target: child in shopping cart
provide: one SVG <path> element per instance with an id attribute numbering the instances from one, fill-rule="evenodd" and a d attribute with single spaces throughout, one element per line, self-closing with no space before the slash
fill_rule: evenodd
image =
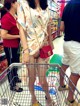
<path id="1" fill-rule="evenodd" d="M 43 55 L 44 54 L 40 54 L 40 48 L 42 48 L 45 44 L 45 48 L 47 46 L 48 48 L 52 50 L 53 48 L 53 46 L 50 34 L 51 30 L 50 32 L 50 22 L 49 24 L 50 16 L 49 11 L 47 7 L 47 0 L 25 0 L 20 1 L 18 9 L 18 18 L 20 34 L 22 47 L 23 47 L 23 62 L 26 63 L 30 63 L 34 64 L 36 62 L 40 64 L 41 62 L 43 64 L 47 63 L 48 59 L 50 55 L 52 54 L 52 52 L 50 53 L 49 51 L 49 56 L 45 57 L 46 58 L 43 58 L 39 57 Z M 51 99 L 48 88 L 48 84 L 46 80 L 46 73 L 47 67 L 44 66 L 46 65 L 41 65 L 43 66 L 38 66 L 37 69 L 38 69 L 37 72 L 39 79 L 40 82 L 44 91 L 45 91 L 45 96 L 46 102 L 48 106 L 53 106 L 54 104 L 54 103 Z M 34 92 L 34 84 L 36 77 L 36 70 L 34 66 L 29 67 L 28 65 L 29 82 L 29 88 L 32 98 L 32 106 L 41 106 L 37 99 L 36 100 L 36 96 Z"/>

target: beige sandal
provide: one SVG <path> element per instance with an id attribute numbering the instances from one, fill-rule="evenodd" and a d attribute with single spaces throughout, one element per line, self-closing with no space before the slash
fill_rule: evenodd
<path id="1" fill-rule="evenodd" d="M 58 91 L 70 90 L 68 89 L 70 88 L 66 85 L 63 86 L 65 87 L 60 86 L 58 87 Z"/>
<path id="2" fill-rule="evenodd" d="M 65 103 L 69 106 L 79 106 L 79 103 L 75 101 L 72 103 L 67 100 L 65 100 Z"/>
<path id="3" fill-rule="evenodd" d="M 30 106 L 43 106 L 38 102 L 34 103 Z"/>

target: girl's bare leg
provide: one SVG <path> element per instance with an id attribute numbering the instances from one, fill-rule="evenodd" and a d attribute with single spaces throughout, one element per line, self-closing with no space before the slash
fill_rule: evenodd
<path id="1" fill-rule="evenodd" d="M 41 84 L 43 89 L 45 93 L 45 95 L 47 98 L 47 102 L 50 104 L 51 104 L 52 101 L 49 93 L 48 84 L 46 78 L 46 76 L 47 66 L 43 65 L 40 65 L 38 67 L 37 73 L 38 73 L 40 84 Z M 39 65 L 40 63 L 42 64 L 45 64 L 46 63 L 43 59 L 39 58 L 38 61 Z M 48 105 L 51 106 L 52 106 L 52 105 Z"/>
<path id="2" fill-rule="evenodd" d="M 29 81 L 29 88 L 32 98 L 32 103 L 35 103 L 37 101 L 36 98 L 34 90 L 34 84 L 36 77 L 36 71 L 34 65 L 29 65 L 28 68 Z M 35 60 L 33 56 L 30 56 L 30 63 L 34 64 L 35 62 Z"/>

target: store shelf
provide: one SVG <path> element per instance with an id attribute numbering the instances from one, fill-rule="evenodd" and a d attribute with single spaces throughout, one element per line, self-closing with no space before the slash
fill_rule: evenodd
<path id="1" fill-rule="evenodd" d="M 6 56 L 4 51 L 3 42 L 3 41 L 0 37 L 0 75 L 7 67 L 7 63 Z M 4 76 L 0 76 L 0 80 L 2 77 Z"/>
<path id="2" fill-rule="evenodd" d="M 0 81 L 3 77 L 1 74 L 7 67 L 7 62 L 6 55 L 3 54 L 0 58 Z"/>

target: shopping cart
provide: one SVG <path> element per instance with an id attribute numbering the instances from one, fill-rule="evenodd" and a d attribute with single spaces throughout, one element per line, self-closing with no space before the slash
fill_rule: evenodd
<path id="1" fill-rule="evenodd" d="M 24 65 L 26 64 L 16 63 L 14 63 L 10 65 L 0 76 L 2 76 L 5 72 L 5 77 L 0 80 L 0 106 L 30 106 L 31 104 L 31 97 L 28 86 L 28 78 L 29 80 L 28 76 L 27 67 L 32 67 L 34 65 L 35 67 L 39 66 L 43 68 L 45 67 L 43 66 L 47 67 L 47 70 L 52 70 L 46 77 L 49 85 L 49 89 L 50 95 L 53 101 L 55 101 L 55 105 L 53 106 L 69 106 L 67 105 L 66 105 L 65 101 L 66 97 L 67 99 L 68 91 L 63 91 L 59 92 L 58 89 L 59 85 L 60 87 L 59 76 L 59 72 L 54 71 L 54 69 L 62 70 L 61 69 L 61 67 L 59 65 L 55 64 L 28 64 Z M 23 81 L 17 85 L 19 85 L 19 86 L 23 88 L 23 92 L 18 93 L 16 92 L 11 91 L 10 88 L 7 78 L 7 76 L 10 70 L 11 72 L 13 68 L 17 68 L 16 67 L 18 68 L 18 72 L 19 78 Z M 37 97 L 37 100 L 43 105 L 41 106 L 46 106 L 45 99 L 45 95 L 44 91 L 41 87 L 40 83 L 39 83 L 37 75 L 36 76 L 36 80 L 34 85 L 35 93 Z M 80 94 L 80 93 L 76 87 L 75 87 L 76 89 L 74 95 L 75 98 L 77 102 L 80 102 L 79 100 Z M 68 80 L 70 80 L 66 74 L 65 73 L 66 78 L 65 79 L 66 84 L 68 84 Z"/>

